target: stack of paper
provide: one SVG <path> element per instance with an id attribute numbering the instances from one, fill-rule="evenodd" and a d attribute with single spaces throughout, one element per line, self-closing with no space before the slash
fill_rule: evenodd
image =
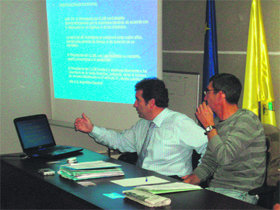
<path id="1" fill-rule="evenodd" d="M 157 185 L 143 186 L 136 187 L 133 189 L 145 191 L 155 194 L 160 194 L 177 192 L 188 191 L 196 190 L 200 190 L 203 189 L 199 186 L 186 183 L 180 182 L 177 182 L 173 183 L 161 184 Z"/>
<path id="2" fill-rule="evenodd" d="M 114 180 L 110 181 L 116 184 L 120 185 L 124 187 L 126 187 L 146 185 L 157 184 L 170 182 L 168 180 L 164 179 L 154 176 L 148 176 L 144 177 L 128 178 L 125 179 L 117 180 Z"/>
<path id="3" fill-rule="evenodd" d="M 58 172 L 62 177 L 67 178 L 73 180 L 81 180 L 106 177 L 120 176 L 124 175 L 124 173 L 120 167 L 120 165 L 103 161 L 92 161 L 90 162 L 86 162 L 70 164 L 62 165 L 61 164 L 60 169 Z"/>

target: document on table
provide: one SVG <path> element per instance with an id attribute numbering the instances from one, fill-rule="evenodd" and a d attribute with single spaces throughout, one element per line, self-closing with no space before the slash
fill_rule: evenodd
<path id="1" fill-rule="evenodd" d="M 155 184 L 166 183 L 170 181 L 157 177 L 153 176 L 148 176 L 146 177 L 130 178 L 117 180 L 113 180 L 110 182 L 112 182 L 119 185 L 126 187 L 136 186 L 145 185 Z"/>
<path id="2" fill-rule="evenodd" d="M 75 163 L 71 164 L 63 165 L 64 168 L 68 168 L 72 170 L 80 170 L 91 169 L 95 169 L 110 168 L 121 167 L 121 165 L 115 164 L 110 162 L 102 161 L 91 161 L 89 162 L 85 162 Z"/>
<path id="3" fill-rule="evenodd" d="M 134 189 L 146 191 L 150 192 L 154 194 L 160 194 L 176 192 L 188 191 L 199 190 L 204 189 L 197 185 L 193 185 L 188 183 L 178 182 L 174 182 L 172 183 L 168 183 L 155 185 L 143 186 L 135 187 Z"/>
<path id="4" fill-rule="evenodd" d="M 90 179 L 107 177 L 122 176 L 124 175 L 124 173 L 120 167 L 120 165 L 108 162 L 102 161 L 92 161 L 90 162 L 85 162 L 62 165 L 61 165 L 58 172 L 62 177 L 70 179 L 75 181 L 82 180 Z"/>

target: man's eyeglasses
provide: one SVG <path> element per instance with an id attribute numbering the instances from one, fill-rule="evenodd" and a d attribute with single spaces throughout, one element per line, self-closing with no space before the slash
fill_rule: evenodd
<path id="1" fill-rule="evenodd" d="M 211 91 L 216 91 L 213 89 L 214 90 L 210 90 L 206 89 L 203 93 L 205 94 L 203 95 L 207 95 L 207 93 Z"/>

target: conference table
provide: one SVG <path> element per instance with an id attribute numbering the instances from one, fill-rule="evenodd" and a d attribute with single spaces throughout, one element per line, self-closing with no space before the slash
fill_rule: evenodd
<path id="1" fill-rule="evenodd" d="M 79 162 L 95 161 L 100 160 L 112 162 L 120 165 L 125 174 L 124 176 L 95 179 L 89 180 L 96 185 L 90 186 L 83 186 L 75 181 L 63 178 L 57 173 L 51 176 L 44 176 L 38 173 L 38 170 L 42 168 L 50 168 L 58 172 L 60 165 L 67 163 L 67 157 L 51 160 L 32 158 L 24 158 L 21 153 L 9 154 L 0 156 L 1 162 L 1 209 L 147 209 L 149 208 L 136 202 L 123 197 L 122 191 L 134 188 L 132 187 L 124 187 L 110 181 L 115 180 L 150 176 L 154 176 L 174 182 L 178 180 L 147 170 L 139 168 L 134 165 L 120 161 L 92 151 L 85 149 L 75 156 Z M 204 189 L 201 190 L 171 193 L 162 195 L 171 199 L 171 205 L 160 208 L 167 209 L 262 209 L 262 207 L 253 205 Z"/>

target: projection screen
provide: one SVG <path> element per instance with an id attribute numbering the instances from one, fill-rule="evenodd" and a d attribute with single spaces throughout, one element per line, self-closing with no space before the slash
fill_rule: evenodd
<path id="1" fill-rule="evenodd" d="M 155 77 L 162 78 L 162 25 L 161 20 L 162 4 L 161 0 L 64 0 L 60 1 L 54 0 L 46 0 L 49 37 L 49 53 L 52 108 L 52 120 L 72 122 L 84 112 L 89 116 L 94 124 L 108 128 L 121 129 L 128 128 L 139 119 L 133 105 L 135 98 L 135 92 L 134 87 L 137 82 L 146 77 Z"/>

